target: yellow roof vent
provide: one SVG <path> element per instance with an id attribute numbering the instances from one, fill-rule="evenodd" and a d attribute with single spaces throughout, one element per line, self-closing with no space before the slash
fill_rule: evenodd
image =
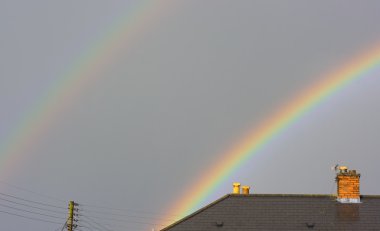
<path id="1" fill-rule="evenodd" d="M 233 194 L 240 194 L 240 186 L 241 184 L 237 182 L 236 182 L 234 183 L 233 184 Z"/>
<path id="2" fill-rule="evenodd" d="M 242 194 L 245 195 L 249 195 L 250 193 L 250 187 L 248 186 L 242 186 Z"/>

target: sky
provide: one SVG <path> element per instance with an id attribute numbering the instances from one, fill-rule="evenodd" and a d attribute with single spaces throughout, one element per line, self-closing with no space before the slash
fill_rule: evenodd
<path id="1" fill-rule="evenodd" d="M 380 1 L 326 0 L 321 1 L 179 0 L 143 1 L 139 0 L 83 1 L 19 1 L 3 0 L 0 4 L 0 151 L 0 222 L 4 230 L 60 230 L 65 222 L 68 201 L 73 200 L 79 204 L 79 230 L 157 230 L 172 221 L 176 214 L 170 214 L 168 209 L 180 201 L 184 193 L 192 188 L 223 155 L 263 121 L 301 92 L 319 81 L 328 73 L 339 68 L 362 52 L 378 45 L 380 40 Z M 380 125 L 380 72 L 378 68 L 337 92 L 297 121 L 241 166 L 207 197 L 206 204 L 232 191 L 232 182 L 237 181 L 251 186 L 252 193 L 297 193 L 330 194 L 335 192 L 334 172 L 330 168 L 337 163 L 359 171 L 361 175 L 361 193 L 380 195 L 378 141 Z"/>

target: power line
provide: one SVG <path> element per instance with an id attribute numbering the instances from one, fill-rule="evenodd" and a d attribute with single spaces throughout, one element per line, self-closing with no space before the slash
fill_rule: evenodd
<path id="1" fill-rule="evenodd" d="M 29 217 L 22 215 L 9 212 L 5 211 L 1 211 L 0 209 L 0 213 L 3 213 L 15 216 L 20 217 L 31 220 L 40 221 L 48 223 L 57 224 L 62 224 L 62 223 L 51 221 L 42 219 Z"/>
<path id="2" fill-rule="evenodd" d="M 113 231 L 100 224 L 88 217 L 87 217 L 90 221 L 94 223 L 103 229 L 104 229 L 108 231 Z M 92 224 L 86 221 L 85 222 L 87 223 L 91 225 L 92 225 Z M 85 215 L 84 217 L 86 217 Z"/>
<path id="3" fill-rule="evenodd" d="M 66 202 L 64 200 L 54 197 L 48 195 L 33 191 L 29 189 L 24 188 L 10 183 L 6 182 L 2 180 L 0 180 L 0 183 L 16 189 L 27 192 L 37 195 L 41 197 L 47 198 L 58 201 L 62 202 Z"/>
<path id="4" fill-rule="evenodd" d="M 101 229 L 95 226 L 91 223 L 85 220 L 80 220 L 82 221 L 89 225 L 93 228 L 97 230 L 103 231 L 104 229 L 103 228 Z M 82 227 L 86 228 L 91 229 L 89 226 L 79 225 L 79 227 Z"/>
<path id="5" fill-rule="evenodd" d="M 113 229 L 114 230 L 135 230 L 140 229 L 138 230 L 146 229 L 148 227 L 158 227 L 153 225 L 147 224 L 140 224 L 130 223 L 126 224 L 110 223 L 101 223 L 104 225 Z M 80 221 L 89 222 L 89 220 L 87 220 L 83 218 L 84 219 L 80 219 Z M 145 228 L 142 228 L 143 227 Z"/>
<path id="6" fill-rule="evenodd" d="M 0 196 L 1 195 L 9 197 L 20 200 L 32 203 L 41 205 L 46 206 L 62 209 L 66 210 L 66 208 L 50 204 L 40 202 L 29 200 L 22 198 L 18 197 L 3 193 L 0 192 Z"/>
<path id="7" fill-rule="evenodd" d="M 85 228 L 91 231 L 93 231 L 92 228 L 88 227 L 90 226 L 79 225 L 78 227 L 83 228 Z M 90 224 L 87 222 L 86 222 L 86 223 Z M 100 229 L 96 228 L 98 230 Z M 103 230 L 99 230 L 101 231 L 103 231 Z M 82 230 L 77 230 L 80 231 Z"/>
<path id="8" fill-rule="evenodd" d="M 103 224 L 105 226 L 109 227 L 115 230 L 133 230 L 131 229 L 136 230 L 137 228 L 135 227 L 140 227 L 141 230 L 141 227 L 152 227 L 152 225 L 148 224 L 140 224 L 132 223 L 124 224 L 112 223 L 100 223 Z M 81 218 L 80 217 L 79 222 L 84 222 L 88 223 L 90 221 L 85 218 Z"/>
<path id="9" fill-rule="evenodd" d="M 55 230 L 55 231 L 59 231 L 59 230 L 63 231 L 67 223 L 67 221 L 66 221 L 63 226 L 56 229 Z"/>
<path id="10" fill-rule="evenodd" d="M 78 205 L 82 206 L 96 208 L 100 209 L 104 209 L 117 211 L 121 211 L 135 213 L 136 213 L 150 214 L 159 216 L 163 215 L 158 213 L 147 211 L 137 210 L 125 209 L 119 208 L 115 208 L 104 206 L 95 205 L 83 204 L 82 203 Z M 177 217 L 177 215 L 170 214 L 166 214 L 173 217 Z"/>
<path id="11" fill-rule="evenodd" d="M 105 220 L 121 222 L 126 223 L 134 223 L 141 224 L 152 225 L 163 226 L 165 225 L 152 223 L 147 222 L 137 221 L 124 220 L 120 219 L 108 218 L 95 216 L 81 215 L 79 216 L 82 216 L 89 219 L 92 218 L 97 219 L 101 219 Z"/>
<path id="12" fill-rule="evenodd" d="M 113 213 L 101 211 L 97 211 L 85 209 L 81 209 L 81 211 L 92 213 L 100 214 L 105 215 L 121 217 L 130 218 L 150 219 L 155 219 L 158 217 L 146 216 L 129 215 L 125 214 Z M 173 222 L 176 220 L 172 219 L 161 218 L 158 220 L 163 220 Z"/>
<path id="13" fill-rule="evenodd" d="M 91 213 L 105 214 L 111 216 L 116 216 L 128 218 L 151 219 L 156 219 L 156 217 L 149 216 L 145 216 L 131 215 L 109 212 L 103 211 L 95 211 L 86 208 L 84 211 L 87 211 Z M 142 213 L 146 214 L 159 215 L 158 213 L 126 209 L 108 207 L 106 206 L 102 206 L 86 204 L 81 204 L 82 206 L 87 207 L 100 208 L 104 210 L 122 211 L 132 213 Z M 57 208 L 66 210 L 66 208 L 48 203 L 44 203 L 39 201 L 31 200 L 15 196 L 0 192 L 0 196 L 1 195 L 23 201 L 43 206 L 49 206 L 47 207 Z M 9 183 L 2 180 L 0 180 L 0 183 L 11 187 L 37 195 L 41 197 L 47 198 L 62 202 L 63 200 L 40 193 L 18 186 Z M 58 214 L 62 213 L 54 210 L 47 209 L 35 206 L 6 199 L 0 197 L 0 200 L 19 205 L 31 208 L 50 212 Z M 148 225 L 157 225 L 162 226 L 164 225 L 138 221 L 133 221 L 121 219 L 109 218 L 105 217 L 99 218 L 101 217 L 91 216 L 97 219 L 102 219 L 116 221 L 126 223 L 132 223 Z M 56 216 L 49 215 L 28 210 L 17 208 L 7 205 L 0 205 L 1 206 L 6 207 L 20 211 L 36 214 L 43 216 L 48 216 L 54 218 L 60 218 Z M 174 219 L 164 219 L 162 218 L 159 220 L 174 221 Z"/>
<path id="14" fill-rule="evenodd" d="M 66 221 L 62 227 L 61 231 L 63 231 L 67 224 L 67 219 Z"/>
<path id="15" fill-rule="evenodd" d="M 52 212 L 58 214 L 62 214 L 62 211 L 60 211 L 60 212 L 48 209 L 38 207 L 22 203 L 16 202 L 11 200 L 5 199 L 0 197 L 0 200 L 7 201 L 7 202 L 23 206 L 32 208 L 41 210 L 46 211 Z"/>
<path id="16" fill-rule="evenodd" d="M 0 206 L 1 206 L 13 209 L 19 211 L 30 213 L 32 214 L 44 216 L 53 218 L 62 219 L 62 217 L 60 217 L 49 215 L 36 212 L 31 211 L 18 208 L 16 208 L 11 206 L 0 204 Z"/>
<path id="17" fill-rule="evenodd" d="M 115 208 L 104 206 L 93 205 L 87 204 L 80 204 L 86 207 L 90 207 L 111 210 L 128 212 L 137 214 L 139 213 L 150 214 L 154 216 L 142 216 L 122 214 L 96 211 L 85 209 L 91 213 L 106 214 L 112 216 L 128 217 L 132 218 L 151 219 L 157 219 L 157 216 L 161 216 L 161 214 L 150 212 L 138 210 L 123 209 L 119 208 Z M 58 198 L 38 192 L 22 187 L 10 183 L 0 179 L 0 184 L 1 184 L 20 190 L 34 194 L 38 196 L 51 199 L 56 201 L 67 202 L 63 200 Z M 28 200 L 21 198 L 5 194 L 6 193 L 0 193 L 0 194 L 18 199 L 32 203 L 63 209 L 67 209 L 62 207 L 35 201 Z M 47 211 L 55 213 L 61 213 L 56 211 L 45 209 L 12 201 L 0 198 L 0 200 L 8 201 L 8 202 L 29 207 L 33 208 Z M 170 215 L 174 219 L 160 218 L 158 220 L 173 222 L 175 221 L 175 215 Z"/>

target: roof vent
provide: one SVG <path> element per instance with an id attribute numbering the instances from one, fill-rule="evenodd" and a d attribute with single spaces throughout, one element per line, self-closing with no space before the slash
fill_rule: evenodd
<path id="1" fill-rule="evenodd" d="M 250 187 L 248 186 L 242 186 L 242 194 L 245 195 L 249 195 L 250 191 Z"/>
<path id="2" fill-rule="evenodd" d="M 305 223 L 307 227 L 307 228 L 312 229 L 314 228 L 315 224 L 316 223 L 307 223 L 309 222 Z"/>
<path id="3" fill-rule="evenodd" d="M 222 227 L 224 225 L 223 221 L 218 221 L 214 224 L 218 227 Z"/>
<path id="4" fill-rule="evenodd" d="M 237 182 L 236 182 L 234 183 L 233 184 L 233 194 L 240 194 L 240 186 L 241 184 Z"/>

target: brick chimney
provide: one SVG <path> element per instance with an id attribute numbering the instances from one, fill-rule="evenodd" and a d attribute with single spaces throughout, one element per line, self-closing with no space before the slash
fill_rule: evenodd
<path id="1" fill-rule="evenodd" d="M 341 202 L 342 203 L 360 203 L 360 174 L 355 171 L 357 170 L 348 170 L 348 168 L 344 166 L 340 166 L 336 175 L 337 189 L 337 201 Z"/>

